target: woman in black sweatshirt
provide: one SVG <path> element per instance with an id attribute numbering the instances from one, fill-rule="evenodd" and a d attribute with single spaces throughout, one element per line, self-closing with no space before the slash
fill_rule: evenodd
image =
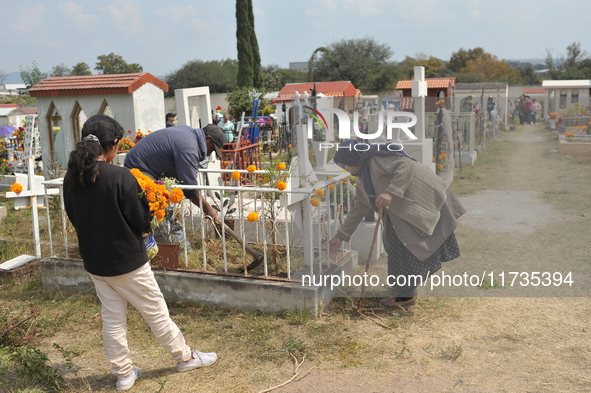
<path id="1" fill-rule="evenodd" d="M 138 309 L 150 327 L 156 339 L 172 356 L 177 362 L 177 371 L 188 371 L 213 364 L 217 359 L 217 354 L 191 351 L 178 327 L 170 318 L 167 306 L 150 267 L 141 232 L 150 232 L 148 203 L 138 183 L 129 170 L 111 164 L 116 154 L 119 142 L 123 136 L 124 130 L 116 121 L 106 115 L 94 115 L 86 121 L 82 130 L 82 140 L 71 153 L 64 182 L 64 201 L 67 214 L 77 233 L 79 246 L 85 269 L 89 272 L 102 305 L 104 350 L 112 366 L 112 373 L 117 375 L 116 389 L 130 390 L 142 371 L 137 367 L 133 367 L 126 339 L 126 311 L 128 302 Z"/>

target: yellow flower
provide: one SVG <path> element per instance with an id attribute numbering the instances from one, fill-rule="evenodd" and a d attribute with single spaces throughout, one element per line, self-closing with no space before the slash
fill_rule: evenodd
<path id="1" fill-rule="evenodd" d="M 311 198 L 310 200 L 310 204 L 315 207 L 321 206 L 320 205 L 320 201 L 316 198 Z"/>
<path id="2" fill-rule="evenodd" d="M 328 190 L 332 192 L 333 190 L 334 192 L 335 187 L 334 183 L 332 184 L 330 184 L 328 188 L 330 189 Z"/>
<path id="3" fill-rule="evenodd" d="M 251 173 L 257 170 L 257 169 L 255 165 L 250 165 L 247 167 L 247 171 L 250 173 Z"/>
<path id="4" fill-rule="evenodd" d="M 23 188 L 19 183 L 15 183 L 11 185 L 9 191 L 13 192 L 18 193 L 22 192 Z"/>
<path id="5" fill-rule="evenodd" d="M 276 187 L 281 191 L 285 190 L 287 188 L 287 184 L 285 182 L 281 181 L 279 181 L 278 183 L 277 181 Z"/>
<path id="6" fill-rule="evenodd" d="M 248 214 L 247 219 L 250 222 L 254 222 L 258 220 L 259 218 L 259 216 L 257 212 L 252 212 Z"/>
<path id="7" fill-rule="evenodd" d="M 276 169 L 279 170 L 284 170 L 286 169 L 286 165 L 283 163 L 279 163 L 276 165 Z"/>
<path id="8" fill-rule="evenodd" d="M 233 173 L 232 171 L 231 178 L 234 180 L 239 180 L 241 176 L 240 172 L 236 171 L 234 171 Z"/>
<path id="9" fill-rule="evenodd" d="M 315 191 L 315 194 L 318 198 L 322 198 L 325 194 L 324 190 L 320 189 L 319 189 Z"/>

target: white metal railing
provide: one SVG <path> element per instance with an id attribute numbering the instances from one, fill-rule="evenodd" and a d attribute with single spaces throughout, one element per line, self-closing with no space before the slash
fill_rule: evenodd
<path id="1" fill-rule="evenodd" d="M 220 217 L 224 218 L 228 209 L 224 204 L 224 198 L 232 196 L 237 204 L 233 232 L 241 246 L 244 271 L 236 272 L 236 260 L 231 261 L 228 246 L 231 242 L 237 242 L 229 234 L 225 225 L 215 225 L 213 218 L 204 214 L 202 208 L 196 209 L 186 198 L 180 203 L 184 212 L 180 216 L 184 239 L 191 241 L 198 250 L 190 251 L 193 261 L 199 253 L 201 259 L 198 270 L 213 272 L 250 275 L 247 264 L 249 257 L 248 249 L 259 248 L 263 273 L 256 274 L 272 278 L 270 267 L 270 248 L 282 249 L 285 271 L 280 278 L 297 279 L 300 274 L 320 274 L 350 249 L 343 241 L 339 255 L 330 255 L 329 242 L 345 219 L 351 205 L 354 190 L 349 181 L 350 173 L 337 173 L 320 172 L 316 175 L 325 179 L 307 187 L 280 191 L 276 188 L 238 185 L 234 186 L 181 185 L 177 187 L 186 190 L 199 190 L 211 205 L 216 201 L 212 194 L 219 193 Z M 64 257 L 69 258 L 73 232 L 68 236 L 62 193 L 63 178 L 43 182 L 45 187 L 59 187 L 60 193 Z M 51 256 L 57 256 L 54 245 L 57 240 L 53 234 L 46 192 L 46 212 Z M 223 269 L 216 269 L 209 264 L 219 247 L 222 253 Z M 189 269 L 189 247 L 182 247 L 182 268 Z M 247 218 L 250 212 L 257 212 L 260 218 L 250 223 Z M 234 172 L 234 170 L 203 170 L 208 173 Z M 264 171 L 253 171 L 254 175 L 268 173 Z M 245 170 L 238 170 L 242 174 L 251 173 Z M 234 272 L 230 267 L 230 262 L 234 262 Z"/>

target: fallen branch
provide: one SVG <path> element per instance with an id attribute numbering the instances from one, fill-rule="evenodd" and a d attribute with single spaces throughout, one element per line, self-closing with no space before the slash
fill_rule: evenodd
<path id="1" fill-rule="evenodd" d="M 260 393 L 266 393 L 284 386 L 292 382 L 300 375 L 299 371 L 298 371 L 300 366 L 304 363 L 305 359 L 305 354 L 301 362 L 298 363 L 298 361 L 296 357 L 292 354 L 291 355 L 294 360 L 294 373 L 292 377 L 288 380 L 280 384 L 266 389 L 259 392 Z M 310 372 L 313 367 L 312 367 L 306 371 L 302 376 L 302 378 Z"/>
<path id="2" fill-rule="evenodd" d="M 3 331 L 0 334 L 0 340 L 11 331 L 15 329 L 29 320 L 40 315 L 41 314 L 40 310 L 39 310 L 35 308 L 31 310 L 31 315 L 30 315 L 26 318 L 20 321 L 14 325 L 7 324 Z"/>
<path id="3" fill-rule="evenodd" d="M 359 313 L 361 316 L 373 322 L 386 329 L 390 330 L 393 329 L 389 326 L 380 322 L 377 320 L 365 314 L 361 313 Z"/>

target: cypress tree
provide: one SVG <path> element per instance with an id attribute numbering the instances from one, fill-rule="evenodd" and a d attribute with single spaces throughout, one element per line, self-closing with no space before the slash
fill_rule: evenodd
<path id="1" fill-rule="evenodd" d="M 237 40 L 238 61 L 239 63 L 238 67 L 237 86 L 255 87 L 259 88 L 263 86 L 260 55 L 254 27 L 254 15 L 253 11 L 252 0 L 236 0 Z"/>
<path id="2" fill-rule="evenodd" d="M 253 9 L 252 0 L 248 0 L 249 4 L 249 19 L 252 29 L 251 40 L 251 44 L 253 59 L 253 86 L 257 88 L 263 88 L 263 80 L 261 68 L 261 61 L 258 43 L 255 30 L 254 15 Z"/>

